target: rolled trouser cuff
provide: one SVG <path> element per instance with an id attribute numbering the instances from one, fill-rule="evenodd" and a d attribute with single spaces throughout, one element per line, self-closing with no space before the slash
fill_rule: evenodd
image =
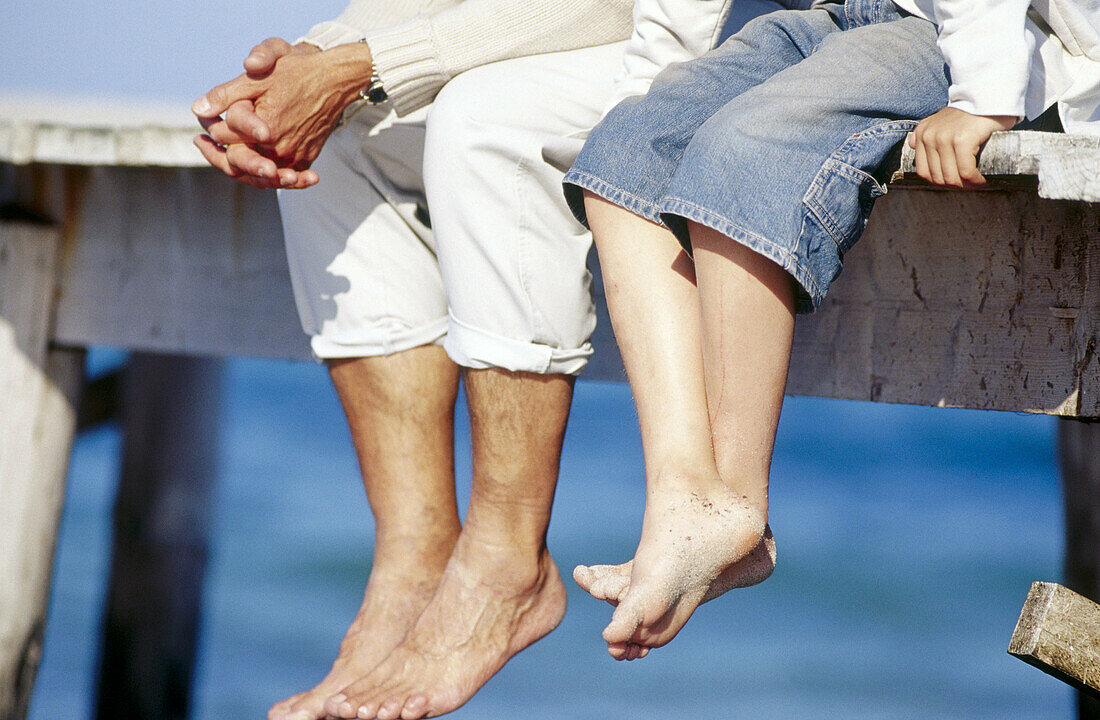
<path id="1" fill-rule="evenodd" d="M 312 351 L 315 357 L 320 360 L 381 356 L 389 355 L 429 344 L 441 344 L 448 330 L 448 320 L 445 316 L 432 323 L 415 327 L 390 327 L 366 329 L 362 332 L 351 335 L 331 335 L 319 334 L 311 336 L 310 342 Z"/>
<path id="2" fill-rule="evenodd" d="M 577 375 L 583 370 L 593 352 L 591 344 L 586 342 L 578 348 L 568 349 L 557 348 L 534 342 L 526 342 L 494 334 L 463 323 L 452 315 L 448 331 L 443 345 L 451 359 L 461 366 L 476 369 L 499 368 L 514 372 L 524 372 L 547 374 Z"/>

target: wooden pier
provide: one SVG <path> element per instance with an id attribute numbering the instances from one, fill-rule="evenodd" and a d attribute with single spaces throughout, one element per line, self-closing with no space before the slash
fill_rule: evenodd
<path id="1" fill-rule="evenodd" d="M 207 167 L 189 140 L 196 130 L 187 112 L 132 109 L 107 117 L 98 109 L 0 100 L 0 469 L 0 720 L 19 720 L 25 713 L 40 652 L 58 518 L 82 383 L 83 347 L 109 345 L 181 359 L 156 365 L 159 382 L 178 383 L 178 395 L 209 398 L 217 384 L 195 377 L 185 358 L 248 355 L 308 360 L 311 356 L 294 311 L 274 194 L 243 187 Z M 981 168 L 1006 180 L 980 192 L 952 192 L 913 183 L 904 158 L 892 191 L 877 203 L 864 239 L 845 257 L 845 271 L 819 313 L 798 320 L 788 393 L 823 397 L 1062 415 L 1062 463 L 1067 502 L 1067 585 L 1085 597 L 1100 601 L 1100 422 L 1100 346 L 1100 142 L 1065 136 L 1005 133 L 993 138 Z M 127 590 L 140 581 L 124 569 L 149 562 L 119 556 L 148 549 L 116 547 L 110 631 L 124 640 L 141 624 L 185 629 L 197 610 L 197 594 L 158 615 L 127 602 Z M 146 391 L 143 418 L 131 414 L 133 433 L 170 418 L 181 424 L 166 436 L 198 439 L 214 417 L 168 406 Z M 601 298 L 595 357 L 586 378 L 622 380 L 621 365 Z M 125 485 L 149 502 L 170 486 L 163 467 L 143 465 L 137 485 Z M 130 532 L 134 543 L 162 541 L 171 531 L 170 517 Z M 176 464 L 201 477 L 202 464 L 189 457 L 209 444 L 175 443 Z M 202 538 L 184 535 L 191 577 L 201 577 Z M 142 708 L 148 717 L 181 717 L 186 708 Z M 188 654 L 187 642 L 139 661 L 150 672 L 157 654 Z M 1100 718 L 1100 704 L 1082 696 L 1081 717 Z M 193 519 L 200 523 L 205 506 L 201 491 L 192 497 Z M 101 707 L 102 718 L 131 712 Z"/>

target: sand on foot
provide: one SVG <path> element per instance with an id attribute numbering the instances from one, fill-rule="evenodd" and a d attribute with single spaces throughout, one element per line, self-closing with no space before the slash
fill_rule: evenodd
<path id="1" fill-rule="evenodd" d="M 595 596 L 617 606 L 603 635 L 611 655 L 617 659 L 635 659 L 672 640 L 699 605 L 735 587 L 755 584 L 770 575 L 775 563 L 775 547 L 762 513 L 747 504 L 742 496 L 721 485 L 705 493 L 695 490 L 665 492 L 655 491 L 647 500 L 641 539 L 633 561 L 619 566 L 579 567 L 574 577 Z"/>

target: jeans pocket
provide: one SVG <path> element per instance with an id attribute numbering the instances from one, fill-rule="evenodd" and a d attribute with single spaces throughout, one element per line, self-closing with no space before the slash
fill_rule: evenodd
<path id="1" fill-rule="evenodd" d="M 913 120 L 901 120 L 882 123 L 852 135 L 827 158 L 811 183 L 803 199 L 804 206 L 830 235 L 842 253 L 851 248 L 861 235 L 876 199 L 888 192 L 885 185 L 876 178 L 875 174 L 891 151 L 918 123 Z"/>

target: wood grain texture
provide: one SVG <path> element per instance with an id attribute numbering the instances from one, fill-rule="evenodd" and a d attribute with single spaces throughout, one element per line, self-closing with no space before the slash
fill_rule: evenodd
<path id="1" fill-rule="evenodd" d="M 63 500 L 66 474 L 75 425 L 83 356 L 82 352 L 51 348 L 48 343 L 54 302 L 56 269 L 60 239 L 56 229 L 25 224 L 0 222 L 0 439 L 0 689 L 0 720 L 17 720 L 26 716 L 33 680 L 40 657 L 57 531 Z"/>
<path id="2" fill-rule="evenodd" d="M 864 237 L 845 258 L 845 268 L 819 313 L 798 320 L 788 393 L 915 404 L 1093 416 L 1100 414 L 1097 385 L 1096 327 L 1100 309 L 1096 280 L 1100 275 L 1100 205 L 1042 200 L 1026 190 L 954 194 L 902 187 L 878 201 Z"/>
<path id="3" fill-rule="evenodd" d="M 62 217 L 66 234 L 66 253 L 60 276 L 61 289 L 54 337 L 59 342 L 76 345 L 106 344 L 157 352 L 199 355 L 246 355 L 310 360 L 312 356 L 294 306 L 275 195 L 237 184 L 211 169 L 91 168 L 55 178 L 53 183 L 66 185 L 66 208 L 53 208 L 51 214 Z"/>
<path id="4" fill-rule="evenodd" d="M 972 193 L 946 193 L 907 187 L 893 190 L 875 206 L 865 237 L 846 255 L 844 272 L 818 314 L 799 319 L 789 385 L 790 393 L 839 398 L 1088 416 L 1100 415 L 1096 349 L 1100 232 L 1100 205 L 1044 200 L 1025 190 Z M 108 344 L 171 353 L 310 358 L 308 344 L 296 320 L 274 195 L 239 186 L 211 170 L 96 168 L 60 175 L 49 186 L 67 186 L 51 215 L 63 218 L 66 238 L 55 338 L 69 345 Z M 585 378 L 623 380 L 621 366 L 601 298 L 601 319 L 594 342 L 598 354 Z"/>
<path id="5" fill-rule="evenodd" d="M 1009 653 L 1087 693 L 1100 697 L 1100 606 L 1056 583 L 1037 582 L 1032 584 L 1008 648 Z"/>
<path id="6" fill-rule="evenodd" d="M 1100 202 L 1100 137 L 1067 135 L 1059 133 L 1027 131 L 995 132 L 982 150 L 979 160 L 979 171 L 985 176 L 1038 176 L 1038 195 L 1042 198 Z M 915 150 L 903 144 L 898 179 L 915 174 Z"/>
<path id="7" fill-rule="evenodd" d="M 171 105 L 142 101 L 99 98 L 58 98 L 2 93 L 0 97 L 0 161 L 21 165 L 36 163 L 52 163 L 72 165 L 205 167 L 206 161 L 192 143 L 192 138 L 202 130 L 185 104 Z"/>
<path id="8" fill-rule="evenodd" d="M 1045 200 L 1025 189 L 965 193 L 898 187 L 877 203 L 864 238 L 846 255 L 844 272 L 817 315 L 799 320 L 789 388 L 792 393 L 851 399 L 1036 412 L 1088 417 L 1100 415 L 1096 350 L 1099 205 Z M 55 339 L 68 345 L 108 344 L 169 353 L 266 356 L 307 359 L 311 356 L 294 311 L 274 195 L 240 186 L 210 169 L 98 168 L 66 169 L 46 168 L 50 215 L 62 221 L 66 239 Z M 594 341 L 597 352 L 586 379 L 624 379 L 603 303 L 598 303 L 601 320 Z M 1004 142 L 1039 144 L 1049 133 L 1013 133 Z M 17 192 L 25 179 L 6 183 Z M 1027 171 L 1026 162 L 1008 169 Z"/>

